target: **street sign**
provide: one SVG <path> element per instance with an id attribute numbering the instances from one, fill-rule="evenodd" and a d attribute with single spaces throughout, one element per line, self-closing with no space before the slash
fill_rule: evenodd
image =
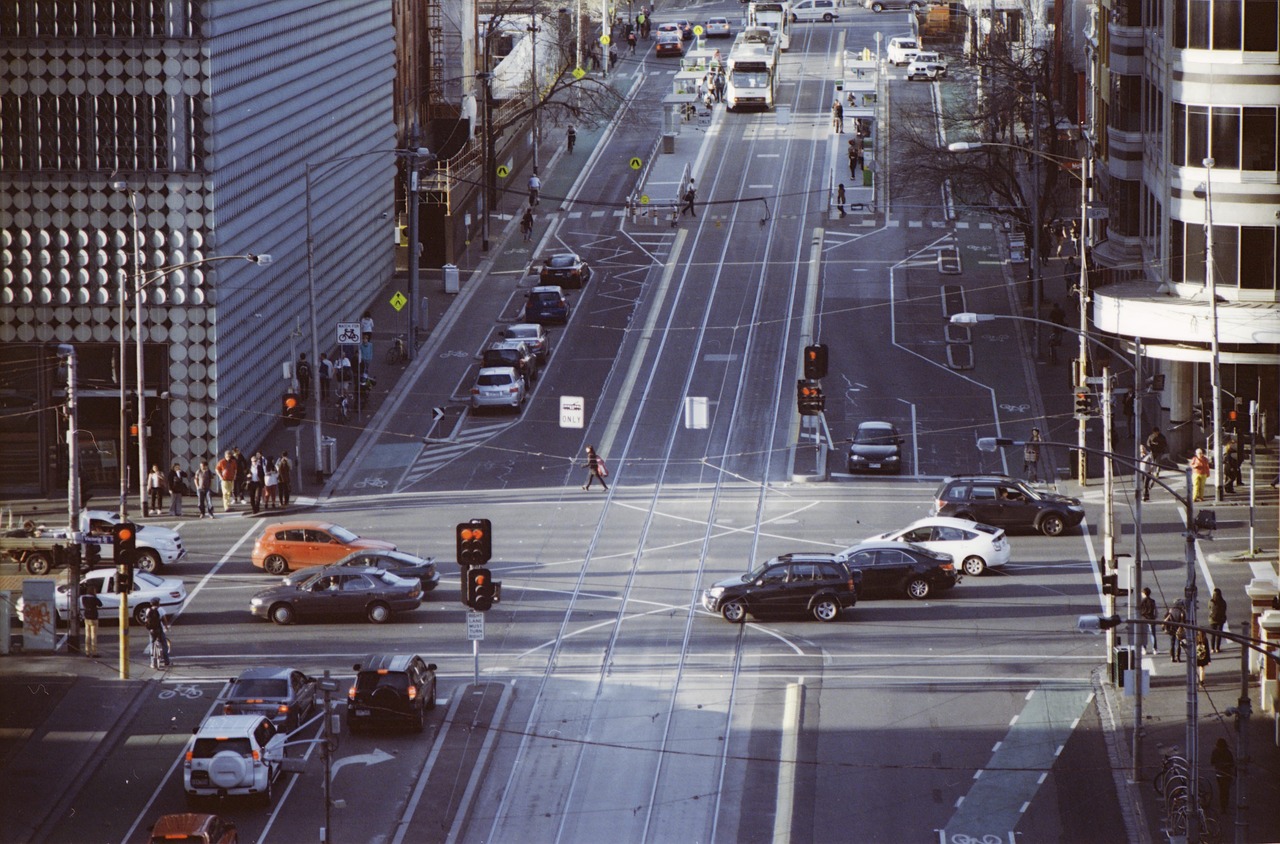
<path id="1" fill-rule="evenodd" d="M 500 178 L 506 178 L 510 173 L 510 168 L 504 164 L 497 167 L 497 176 Z"/>
<path id="2" fill-rule="evenodd" d="M 560 396 L 560 427 L 582 429 L 584 425 L 585 413 L 585 401 L 583 397 L 573 396 Z"/>
<path id="3" fill-rule="evenodd" d="M 484 641 L 484 620 L 485 616 L 483 612 L 469 611 L 466 618 L 467 630 L 467 639 L 470 641 Z"/>
<path id="4" fill-rule="evenodd" d="M 604 46 L 608 46 L 611 42 L 611 39 L 609 35 L 606 34 L 601 36 L 600 37 L 598 42 Z"/>
<path id="5" fill-rule="evenodd" d="M 580 80 L 586 76 L 586 72 L 582 67 L 577 67 L 573 70 L 572 74 L 575 80 Z"/>
<path id="6" fill-rule="evenodd" d="M 342 345 L 358 345 L 360 342 L 360 322 L 339 322 L 337 325 L 337 344 Z"/>
<path id="7" fill-rule="evenodd" d="M 401 292 L 397 291 L 390 299 L 390 303 L 395 311 L 400 312 L 408 302 L 406 297 Z"/>
<path id="8" fill-rule="evenodd" d="M 629 164 L 630 168 L 634 170 L 638 170 L 641 168 L 643 161 L 638 157 L 631 157 Z"/>
<path id="9" fill-rule="evenodd" d="M 693 31 L 696 36 L 702 36 L 704 33 L 704 28 L 700 25 L 696 25 L 693 27 Z"/>
<path id="10" fill-rule="evenodd" d="M 443 417 L 445 413 L 444 408 L 437 406 L 433 408 L 432 412 L 433 420 L 437 421 Z"/>
<path id="11" fill-rule="evenodd" d="M 1094 205 L 1090 205 L 1087 209 L 1087 219 L 1092 220 L 1104 220 L 1109 218 L 1109 210 L 1106 206 Z"/>
<path id="12" fill-rule="evenodd" d="M 640 198 L 640 205 L 646 205 L 650 203 L 650 197 L 646 194 L 642 194 Z"/>
<path id="13" fill-rule="evenodd" d="M 707 397 L 697 396 L 686 396 L 684 410 L 684 424 L 687 429 L 707 429 L 709 418 Z"/>

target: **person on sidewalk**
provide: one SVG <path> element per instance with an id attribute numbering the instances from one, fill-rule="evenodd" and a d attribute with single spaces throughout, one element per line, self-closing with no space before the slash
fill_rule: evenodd
<path id="1" fill-rule="evenodd" d="M 1213 653 L 1221 653 L 1223 637 L 1219 634 L 1225 629 L 1227 618 L 1227 604 L 1220 588 L 1214 588 L 1209 603 L 1209 627 L 1216 632 L 1210 640 L 1211 649 Z"/>
<path id="2" fill-rule="evenodd" d="M 1193 502 L 1203 501 L 1205 487 L 1211 471 L 1211 464 L 1202 448 L 1197 448 L 1189 464 L 1192 471 L 1192 498 Z"/>
<path id="3" fill-rule="evenodd" d="M 524 242 L 530 242 L 534 223 L 534 215 L 532 206 L 527 207 L 521 219 L 520 226 Z"/>
<path id="4" fill-rule="evenodd" d="M 238 446 L 233 446 L 233 452 L 237 467 L 235 478 L 235 499 L 237 503 L 244 503 L 249 474 L 249 462 L 248 458 Z"/>
<path id="5" fill-rule="evenodd" d="M 214 514 L 213 508 L 212 493 L 214 473 L 210 470 L 207 460 L 201 460 L 199 467 L 193 475 L 193 481 L 197 499 L 199 518 L 213 518 Z"/>
<path id="6" fill-rule="evenodd" d="M 1150 501 L 1150 491 L 1160 473 L 1160 466 L 1147 446 L 1143 443 L 1139 448 L 1139 469 L 1142 474 L 1143 492 L 1143 501 Z"/>
<path id="7" fill-rule="evenodd" d="M 246 489 L 251 509 L 254 514 L 258 514 L 262 504 L 262 496 L 265 474 L 264 459 L 260 451 L 254 454 L 250 462 Z"/>
<path id="8" fill-rule="evenodd" d="M 1209 759 L 1217 780 L 1220 813 L 1225 817 L 1229 810 L 1231 791 L 1234 783 L 1236 763 L 1235 758 L 1230 749 L 1225 738 L 1219 737 Z"/>
<path id="9" fill-rule="evenodd" d="M 84 591 L 80 595 L 81 607 L 81 617 L 84 624 L 85 639 L 84 644 L 84 652 L 87 657 L 94 658 L 98 657 L 98 644 L 99 610 L 103 605 L 101 599 L 97 597 L 95 581 L 90 580 L 85 583 Z"/>
<path id="10" fill-rule="evenodd" d="M 857 168 L 862 164 L 862 154 L 860 138 L 856 137 L 849 140 L 847 151 L 850 174 L 850 179 L 855 179 L 857 175 Z"/>
<path id="11" fill-rule="evenodd" d="M 178 462 L 174 462 L 169 472 L 166 480 L 170 495 L 169 515 L 176 517 L 183 517 L 183 497 L 187 492 L 187 475 Z"/>
<path id="12" fill-rule="evenodd" d="M 1039 479 L 1039 464 L 1041 456 L 1040 443 L 1044 441 L 1039 428 L 1033 428 L 1030 438 L 1024 446 L 1024 461 L 1023 472 L 1026 479 L 1032 483 L 1037 483 Z"/>
<path id="13" fill-rule="evenodd" d="M 292 493 L 292 479 L 291 475 L 292 465 L 287 452 L 283 452 L 277 460 L 275 466 L 279 480 L 279 490 L 280 506 L 285 507 L 290 506 Z"/>
<path id="14" fill-rule="evenodd" d="M 1223 448 L 1223 467 L 1224 493 L 1234 493 L 1236 484 L 1242 484 L 1239 444 L 1233 436 L 1225 444 Z"/>
<path id="15" fill-rule="evenodd" d="M 322 352 L 320 355 L 319 365 L 320 397 L 322 403 L 328 402 L 331 390 L 331 383 L 333 376 L 333 364 L 326 353 Z"/>
<path id="16" fill-rule="evenodd" d="M 159 598 L 151 598 L 151 605 L 144 618 L 144 625 L 150 635 L 150 664 L 153 669 L 170 668 L 170 644 L 166 629 L 168 625 L 168 621 L 161 608 Z"/>
<path id="17" fill-rule="evenodd" d="M 148 515 L 159 516 L 162 508 L 165 492 L 165 478 L 157 464 L 153 464 L 147 477 L 146 486 L 148 492 L 149 508 L 144 511 L 144 516 Z"/>
<path id="18" fill-rule="evenodd" d="M 836 200 L 836 204 L 840 217 L 842 218 L 846 217 L 845 205 L 847 201 L 846 194 L 845 185 L 841 183 L 837 186 Z"/>
<path id="19" fill-rule="evenodd" d="M 300 353 L 296 369 L 296 375 L 298 383 L 298 391 L 300 399 L 305 403 L 309 400 L 311 392 L 312 372 L 311 364 L 308 362 L 306 353 Z"/>
<path id="20" fill-rule="evenodd" d="M 696 187 L 693 179 L 690 179 L 687 189 L 683 197 L 684 204 L 681 210 L 680 216 L 683 217 L 686 212 L 692 217 L 696 218 L 695 204 L 696 196 Z"/>
<path id="21" fill-rule="evenodd" d="M 587 483 L 583 486 L 583 490 L 588 490 L 593 482 L 598 479 L 606 491 L 610 488 L 605 480 L 607 476 L 608 471 L 604 461 L 596 452 L 592 445 L 586 447 L 588 478 Z"/>
<path id="22" fill-rule="evenodd" d="M 220 480 L 221 492 L 224 512 L 230 512 L 235 490 L 237 486 L 238 464 L 232 450 L 227 450 L 223 459 L 216 464 L 216 471 Z"/>
<path id="23" fill-rule="evenodd" d="M 269 458 L 264 458 L 264 509 L 274 509 L 278 508 L 279 475 L 274 462 Z"/>
<path id="24" fill-rule="evenodd" d="M 838 134 L 843 134 L 843 107 L 838 98 L 833 101 L 832 110 L 832 115 L 834 131 Z"/>
<path id="25" fill-rule="evenodd" d="M 1139 617 L 1147 623 L 1146 627 L 1142 628 L 1145 635 L 1144 638 L 1148 639 L 1153 655 L 1159 655 L 1158 642 L 1158 634 L 1156 618 L 1157 606 L 1149 587 L 1144 587 L 1142 591 L 1142 597 L 1139 602 L 1138 607 Z"/>
<path id="26" fill-rule="evenodd" d="M 1186 623 L 1185 605 L 1183 599 L 1178 599 L 1173 606 L 1168 609 L 1163 617 L 1165 633 L 1169 636 L 1171 661 L 1175 663 L 1181 663 L 1185 644 L 1185 630 L 1175 625 Z"/>
<path id="27" fill-rule="evenodd" d="M 576 131 L 574 125 L 569 125 L 566 132 L 567 151 L 571 156 L 573 154 L 576 142 Z"/>
<path id="28" fill-rule="evenodd" d="M 1167 462 L 1168 448 L 1168 444 L 1166 438 L 1156 426 L 1147 437 L 1145 443 L 1157 465 L 1163 465 Z"/>
<path id="29" fill-rule="evenodd" d="M 1207 634 L 1203 631 L 1197 631 L 1195 638 L 1195 658 L 1199 683 L 1202 687 L 1205 682 L 1205 670 L 1211 662 L 1211 651 Z"/>

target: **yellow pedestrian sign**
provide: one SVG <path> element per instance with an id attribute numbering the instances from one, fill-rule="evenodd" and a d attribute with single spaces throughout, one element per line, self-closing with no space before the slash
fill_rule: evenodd
<path id="1" fill-rule="evenodd" d="M 502 164 L 497 167 L 497 176 L 500 178 L 506 178 L 510 173 L 510 169 L 508 165 Z"/>
<path id="2" fill-rule="evenodd" d="M 390 303 L 395 311 L 397 312 L 401 311 L 408 302 L 407 298 L 402 293 L 398 291 L 390 298 Z"/>
<path id="3" fill-rule="evenodd" d="M 702 36 L 704 33 L 704 28 L 700 25 L 694 25 L 693 30 L 695 36 Z"/>
<path id="4" fill-rule="evenodd" d="M 605 34 L 600 37 L 599 42 L 604 46 L 608 46 L 611 42 L 611 37 L 607 34 Z"/>
<path id="5" fill-rule="evenodd" d="M 640 198 L 640 202 L 643 206 L 649 204 L 650 199 L 647 194 L 642 194 Z"/>
<path id="6" fill-rule="evenodd" d="M 642 165 L 642 160 L 638 157 L 632 157 L 630 160 L 629 165 L 631 169 L 636 170 L 640 169 Z"/>
<path id="7" fill-rule="evenodd" d="M 573 70 L 572 74 L 575 80 L 580 80 L 586 76 L 586 72 L 582 67 L 577 67 Z"/>

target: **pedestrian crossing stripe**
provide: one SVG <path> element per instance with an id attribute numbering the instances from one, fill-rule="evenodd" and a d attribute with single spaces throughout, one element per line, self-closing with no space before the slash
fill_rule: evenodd
<path id="1" fill-rule="evenodd" d="M 412 485 L 436 470 L 474 450 L 512 426 L 515 422 L 499 422 L 467 428 L 453 440 L 446 441 L 434 440 L 427 443 L 400 482 L 399 489 Z"/>

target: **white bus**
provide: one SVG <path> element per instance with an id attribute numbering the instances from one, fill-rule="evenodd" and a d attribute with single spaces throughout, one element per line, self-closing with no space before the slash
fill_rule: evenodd
<path id="1" fill-rule="evenodd" d="M 767 44 L 750 41 L 739 41 L 731 51 L 727 61 L 725 100 L 728 111 L 748 108 L 773 109 L 776 97 L 778 58 L 776 49 Z"/>
<path id="2" fill-rule="evenodd" d="M 748 24 L 752 26 L 766 26 L 773 30 L 776 34 L 780 51 L 789 51 L 792 25 L 790 3 L 777 0 L 757 0 L 748 5 Z"/>

